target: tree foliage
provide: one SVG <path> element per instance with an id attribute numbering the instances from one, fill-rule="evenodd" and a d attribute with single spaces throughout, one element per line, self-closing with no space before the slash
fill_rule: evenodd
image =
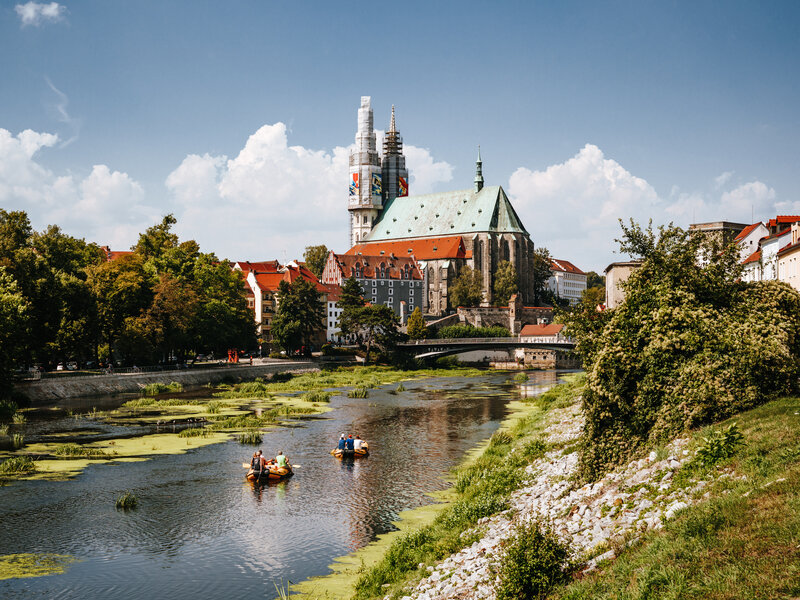
<path id="1" fill-rule="evenodd" d="M 494 289 L 494 302 L 496 306 L 507 306 L 512 295 L 518 292 L 519 288 L 519 282 L 518 275 L 514 266 L 510 261 L 501 261 L 498 265 L 495 276 Z"/>
<path id="2" fill-rule="evenodd" d="M 627 298 L 619 307 L 599 313 L 588 306 L 580 305 L 564 318 L 571 335 L 576 336 L 587 374 L 587 385 L 583 398 L 586 444 L 581 460 L 582 475 L 591 480 L 612 466 L 626 460 L 643 444 L 663 441 L 691 427 L 715 421 L 796 389 L 800 368 L 800 295 L 782 282 L 741 283 L 737 251 L 734 246 L 723 247 L 718 240 L 684 231 L 671 225 L 654 230 L 633 223 L 624 227 L 620 245 L 623 253 L 643 258 L 643 263 L 623 286 Z"/>
<path id="3" fill-rule="evenodd" d="M 464 266 L 449 289 L 450 304 L 455 307 L 461 306 L 468 307 L 479 306 L 483 299 L 483 279 L 480 271 Z"/>
<path id="4" fill-rule="evenodd" d="M 539 247 L 534 250 L 533 272 L 534 282 L 534 294 L 533 303 L 537 306 L 542 306 L 550 303 L 552 298 L 552 294 L 548 287 L 548 281 L 552 274 L 551 268 L 552 260 L 548 249 L 544 247 Z"/>
<path id="5" fill-rule="evenodd" d="M 317 245 L 313 246 L 306 246 L 304 253 L 304 259 L 308 268 L 317 278 L 321 278 L 329 253 L 327 246 L 323 245 Z"/>
<path id="6" fill-rule="evenodd" d="M 428 329 L 426 325 L 420 308 L 416 307 L 409 317 L 407 325 L 407 333 L 410 339 L 423 339 L 427 337 L 428 333 Z"/>
<path id="7" fill-rule="evenodd" d="M 320 328 L 325 315 L 324 306 L 318 291 L 313 283 L 303 278 L 299 278 L 290 284 L 286 281 L 280 281 L 278 292 L 278 307 L 272 325 L 273 340 L 289 354 L 298 349 L 303 345 L 310 346 L 313 333 Z"/>

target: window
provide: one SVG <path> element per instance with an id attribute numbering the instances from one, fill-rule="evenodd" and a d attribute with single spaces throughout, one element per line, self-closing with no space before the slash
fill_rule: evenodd
<path id="1" fill-rule="evenodd" d="M 372 286 L 375 287 L 377 286 L 377 281 L 375 280 L 372 281 Z M 374 293 L 374 290 L 373 291 Z"/>
<path id="2" fill-rule="evenodd" d="M 393 289 L 391 286 L 388 291 L 389 295 L 392 296 L 393 294 Z"/>
<path id="3" fill-rule="evenodd" d="M 393 298 L 389 297 L 391 298 L 388 298 L 387 305 L 391 307 L 393 306 Z"/>

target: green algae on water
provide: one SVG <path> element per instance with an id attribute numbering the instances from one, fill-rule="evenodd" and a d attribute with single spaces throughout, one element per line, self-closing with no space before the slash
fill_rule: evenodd
<path id="1" fill-rule="evenodd" d="M 20 554 L 0 555 L 0 580 L 8 579 L 37 577 L 64 573 L 70 564 L 80 560 L 70 555 L 46 553 L 35 554 L 29 553 Z"/>

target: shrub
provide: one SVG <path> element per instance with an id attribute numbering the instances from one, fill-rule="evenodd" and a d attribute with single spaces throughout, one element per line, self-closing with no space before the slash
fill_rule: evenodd
<path id="1" fill-rule="evenodd" d="M 517 526 L 513 536 L 502 543 L 501 556 L 497 569 L 498 578 L 495 586 L 496 600 L 544 599 L 553 586 L 567 582 L 573 567 L 569 560 L 569 548 L 559 541 L 550 528 L 535 521 Z"/>
<path id="2" fill-rule="evenodd" d="M 506 337 L 510 337 L 510 332 L 507 328 L 500 326 L 483 327 L 477 328 L 471 325 L 465 324 L 446 326 L 438 330 L 437 334 L 437 338 L 441 339 L 458 338 L 483 338 Z"/>
<path id="3" fill-rule="evenodd" d="M 137 508 L 138 504 L 138 500 L 136 496 L 130 491 L 126 491 L 122 496 L 118 497 L 115 504 L 117 509 L 120 510 L 120 509 L 125 511 L 130 510 Z"/>
<path id="4" fill-rule="evenodd" d="M 283 354 L 279 352 L 270 352 L 269 354 L 269 358 L 276 359 L 283 359 L 288 358 Z"/>
<path id="5" fill-rule="evenodd" d="M 6 459 L 3 463 L 0 463 L 0 475 L 21 474 L 34 472 L 36 468 L 35 462 L 28 456 L 20 456 Z"/>
<path id="6" fill-rule="evenodd" d="M 250 430 L 242 433 L 238 435 L 237 439 L 240 444 L 251 445 L 257 445 L 261 444 L 263 440 L 262 436 L 260 432 L 256 430 Z"/>
<path id="7" fill-rule="evenodd" d="M 437 516 L 435 521 L 449 528 L 456 528 L 463 529 L 476 523 L 479 519 L 493 515 L 507 508 L 508 504 L 505 498 L 488 492 L 483 492 L 453 503 L 450 507 Z"/>
<path id="8" fill-rule="evenodd" d="M 711 466 L 734 455 L 738 446 L 744 443 L 743 436 L 739 430 L 736 423 L 734 423 L 721 430 L 713 430 L 710 435 L 703 438 L 701 443 L 696 452 L 695 459 L 698 463 L 704 466 Z"/>
<path id="9" fill-rule="evenodd" d="M 348 392 L 347 397 L 350 398 L 356 398 L 363 399 L 368 398 L 369 394 L 367 387 L 360 386 L 352 389 Z"/>
<path id="10" fill-rule="evenodd" d="M 321 349 L 321 353 L 323 356 L 327 356 L 331 354 L 332 354 L 332 345 L 329 343 L 327 343 L 322 345 Z"/>

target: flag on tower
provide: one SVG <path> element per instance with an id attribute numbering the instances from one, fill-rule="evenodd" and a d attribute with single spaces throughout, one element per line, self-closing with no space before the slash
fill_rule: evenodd
<path id="1" fill-rule="evenodd" d="M 350 193 L 350 196 L 354 196 L 358 195 L 359 185 L 359 173 L 351 173 L 351 180 L 349 189 Z"/>

